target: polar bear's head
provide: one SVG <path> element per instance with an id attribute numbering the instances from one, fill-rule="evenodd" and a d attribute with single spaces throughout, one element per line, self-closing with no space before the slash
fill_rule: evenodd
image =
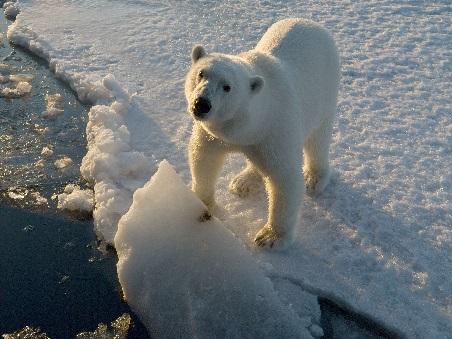
<path id="1" fill-rule="evenodd" d="M 188 73 L 185 84 L 185 93 L 188 105 L 188 111 L 194 119 L 200 121 L 204 127 L 215 135 L 229 134 L 227 130 L 234 126 L 234 133 L 238 132 L 239 122 L 244 122 L 251 119 L 248 107 L 254 96 L 260 92 L 264 85 L 264 81 L 262 77 L 253 74 L 251 69 L 244 60 L 237 56 L 228 55 L 217 53 L 207 54 L 202 46 L 196 45 L 192 51 L 192 65 Z"/>

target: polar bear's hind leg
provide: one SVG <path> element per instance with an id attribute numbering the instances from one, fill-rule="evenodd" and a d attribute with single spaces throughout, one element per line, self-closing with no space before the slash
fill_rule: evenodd
<path id="1" fill-rule="evenodd" d="M 329 160 L 329 149 L 332 131 L 332 121 L 326 121 L 318 128 L 312 131 L 311 133 L 305 141 L 303 148 L 304 152 L 304 165 L 303 169 L 306 189 L 309 194 L 320 194 L 325 188 L 329 182 L 330 177 Z"/>
<path id="2" fill-rule="evenodd" d="M 262 182 L 262 178 L 260 174 L 256 168 L 248 161 L 245 169 L 241 172 L 230 182 L 229 189 L 231 192 L 237 195 L 242 198 L 246 197 L 258 191 L 259 187 Z"/>

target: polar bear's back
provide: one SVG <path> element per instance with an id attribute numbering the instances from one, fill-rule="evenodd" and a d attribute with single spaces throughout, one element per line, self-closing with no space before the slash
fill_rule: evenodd
<path id="1" fill-rule="evenodd" d="M 327 30 L 318 24 L 308 20 L 296 18 L 280 20 L 271 26 L 258 43 L 254 50 L 269 54 L 277 59 L 285 72 L 287 78 L 291 81 L 304 109 L 308 115 L 333 114 L 335 110 L 339 83 L 339 56 L 333 39 Z"/>
<path id="2" fill-rule="evenodd" d="M 258 43 L 255 49 L 264 52 L 268 53 L 282 60 L 287 61 L 291 60 L 295 61 L 301 57 L 308 57 L 310 53 L 318 56 L 324 54 L 337 54 L 334 42 L 327 30 L 318 24 L 309 20 L 297 18 L 291 18 L 278 21 L 270 27 Z M 325 53 L 319 53 L 323 49 Z"/>

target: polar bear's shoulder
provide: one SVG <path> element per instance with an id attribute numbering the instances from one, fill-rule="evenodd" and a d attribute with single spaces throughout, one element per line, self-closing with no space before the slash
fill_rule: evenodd
<path id="1" fill-rule="evenodd" d="M 256 50 L 276 55 L 280 54 L 284 49 L 291 49 L 296 46 L 302 47 L 306 43 L 313 40 L 321 40 L 325 37 L 329 38 L 329 34 L 325 28 L 314 22 L 306 19 L 296 18 L 291 18 L 282 20 L 275 23 L 268 29 L 255 48 Z"/>
<path id="2" fill-rule="evenodd" d="M 280 77 L 284 71 L 281 65 L 279 60 L 270 54 L 259 50 L 254 49 L 249 51 L 239 54 L 239 57 L 245 60 L 248 65 L 253 69 L 253 73 L 263 76 L 266 78 L 271 78 L 276 79 Z"/>

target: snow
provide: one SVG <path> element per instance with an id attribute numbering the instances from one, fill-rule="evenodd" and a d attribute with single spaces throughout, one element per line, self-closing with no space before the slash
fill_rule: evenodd
<path id="1" fill-rule="evenodd" d="M 131 204 L 133 192 L 144 183 L 145 178 L 148 178 L 154 169 L 152 157 L 146 157 L 143 153 L 133 150 L 130 145 L 130 134 L 123 117 L 124 113 L 132 109 L 129 95 L 121 89 L 116 81 L 112 76 L 108 75 L 101 82 L 103 89 L 110 91 L 116 100 L 110 105 L 94 105 L 89 112 L 89 120 L 86 131 L 87 133 L 88 151 L 82 162 L 80 170 L 84 178 L 94 184 L 96 207 L 93 214 L 95 221 L 96 233 L 107 242 L 112 244 L 117 228 L 117 223 L 120 217 L 127 211 Z"/>
<path id="2" fill-rule="evenodd" d="M 450 84 L 451 72 L 450 5 L 448 1 L 414 1 L 374 0 L 363 2 L 330 1 L 326 4 L 315 1 L 186 1 L 162 3 L 151 1 L 93 1 L 20 0 L 21 12 L 8 32 L 8 38 L 47 60 L 58 78 L 68 82 L 82 100 L 95 104 L 90 111 L 87 129 L 88 151 L 81 168 L 82 175 L 94 185 L 96 206 L 93 214 L 98 235 L 112 244 L 118 221 L 129 209 L 134 191 L 145 184 L 156 168 L 155 164 L 165 158 L 169 160 L 186 183 L 190 181 L 186 157 L 186 144 L 191 131 L 191 122 L 186 110 L 183 94 L 184 75 L 189 66 L 191 45 L 202 42 L 208 51 L 235 53 L 252 47 L 272 22 L 288 16 L 301 16 L 321 23 L 331 31 L 342 54 L 342 75 L 338 114 L 331 150 L 331 162 L 334 170 L 332 183 L 320 197 L 304 197 L 298 236 L 292 249 L 283 255 L 256 251 L 251 240 L 266 218 L 266 199 L 262 188 L 250 199 L 240 199 L 227 192 L 228 184 L 244 163 L 240 155 L 229 160 L 218 186 L 217 198 L 224 224 L 243 244 L 273 282 L 278 293 L 288 290 L 306 291 L 330 298 L 356 312 L 360 313 L 409 338 L 448 338 L 452 330 L 452 286 L 450 278 L 452 270 L 451 155 L 451 115 Z M 58 17 L 53 14 L 58 7 Z"/>
<path id="3" fill-rule="evenodd" d="M 215 337 L 234 338 L 246 337 L 259 338 L 313 338 L 305 327 L 312 326 L 310 317 L 301 318 L 290 308 L 282 304 L 270 281 L 264 274 L 250 254 L 228 229 L 217 219 L 200 221 L 207 208 L 183 182 L 168 162 L 162 161 L 155 175 L 141 188 L 135 191 L 132 205 L 127 213 L 120 219 L 115 244 L 119 259 L 118 265 L 118 275 L 126 299 L 139 315 L 152 336 L 171 338 L 178 337 L 188 337 L 211 338 Z"/>
<path id="4" fill-rule="evenodd" d="M 79 211 L 90 212 L 93 210 L 94 202 L 94 195 L 92 189 L 86 189 L 82 190 L 78 185 L 68 184 L 65 188 L 63 193 L 58 195 L 58 203 L 57 207 L 60 209 L 65 209 L 71 211 Z"/>

